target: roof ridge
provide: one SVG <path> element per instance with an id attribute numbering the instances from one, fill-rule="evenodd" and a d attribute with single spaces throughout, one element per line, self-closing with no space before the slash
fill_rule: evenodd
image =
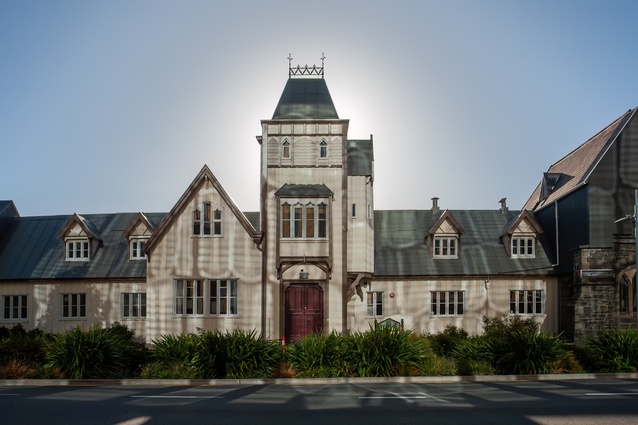
<path id="1" fill-rule="evenodd" d="M 547 169 L 548 170 L 562 162 L 575 153 L 580 150 L 584 148 L 591 143 L 602 133 L 614 126 L 617 126 L 629 114 L 633 112 L 637 108 L 632 108 L 634 109 L 630 109 L 614 120 L 611 123 L 604 127 L 592 136 L 565 155 L 560 159 L 554 163 L 550 165 Z"/>

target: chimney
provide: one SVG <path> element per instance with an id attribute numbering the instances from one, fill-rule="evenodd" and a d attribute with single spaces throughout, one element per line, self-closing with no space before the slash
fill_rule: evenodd
<path id="1" fill-rule="evenodd" d="M 440 213 L 440 210 L 438 206 L 438 202 L 439 198 L 438 197 L 434 197 L 430 199 L 432 200 L 432 206 L 431 211 L 433 214 L 437 214 Z"/>
<path id="2" fill-rule="evenodd" d="M 501 208 L 500 209 L 501 213 L 506 214 L 508 211 L 508 209 L 506 205 L 506 198 L 502 198 L 499 202 L 501 204 Z"/>

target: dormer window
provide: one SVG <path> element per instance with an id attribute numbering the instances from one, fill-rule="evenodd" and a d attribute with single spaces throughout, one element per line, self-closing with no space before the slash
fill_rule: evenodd
<path id="1" fill-rule="evenodd" d="M 514 235 L 511 240 L 511 258 L 535 258 L 535 236 L 518 236 Z"/>
<path id="2" fill-rule="evenodd" d="M 87 219 L 77 214 L 73 214 L 59 232 L 58 237 L 62 239 L 64 244 L 65 257 L 66 261 L 89 261 L 99 247 L 102 240 L 97 227 Z"/>
<path id="3" fill-rule="evenodd" d="M 433 241 L 434 245 L 434 258 L 458 258 L 457 249 L 457 237 L 455 236 L 452 237 L 448 236 L 443 237 L 441 236 L 435 236 Z"/>
<path id="4" fill-rule="evenodd" d="M 319 157 L 322 158 L 327 158 L 328 156 L 328 145 L 326 141 L 324 140 L 322 140 L 319 145 Z"/>
<path id="5" fill-rule="evenodd" d="M 142 260 L 146 259 L 146 255 L 143 250 L 144 246 L 148 239 L 149 238 L 134 238 L 129 241 L 130 251 L 130 260 Z"/>
<path id="6" fill-rule="evenodd" d="M 77 239 L 68 239 L 66 242 L 66 261 L 89 261 L 90 257 L 90 246 L 88 238 L 79 238 Z"/>
<path id="7" fill-rule="evenodd" d="M 284 141 L 281 146 L 281 158 L 285 159 L 289 159 L 290 157 L 290 142 L 289 144 L 288 140 L 284 140 Z"/>
<path id="8" fill-rule="evenodd" d="M 437 221 L 431 229 L 428 236 L 433 259 L 455 259 L 459 258 L 459 241 L 464 232 L 463 229 L 450 212 L 446 210 Z"/>
<path id="9" fill-rule="evenodd" d="M 536 244 L 538 236 L 542 233 L 542 229 L 536 221 L 532 213 L 528 210 L 524 210 L 519 216 L 515 217 L 507 227 L 505 232 L 501 237 L 502 242 L 509 251 L 510 258 L 516 258 L 520 259 L 531 258 L 535 258 Z"/>

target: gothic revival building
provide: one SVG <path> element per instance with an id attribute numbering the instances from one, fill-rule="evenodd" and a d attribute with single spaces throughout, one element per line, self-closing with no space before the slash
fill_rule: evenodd
<path id="1" fill-rule="evenodd" d="M 203 167 L 169 213 L 74 214 L 70 216 L 21 217 L 12 201 L 0 201 L 0 325 L 16 325 L 56 332 L 76 327 L 123 322 L 149 341 L 162 334 L 210 330 L 255 329 L 270 338 L 297 339 L 310 333 L 364 331 L 376 322 L 389 326 L 402 325 L 417 332 L 437 332 L 452 324 L 479 333 L 483 317 L 510 314 L 534 317 L 547 332 L 575 329 L 587 314 L 585 287 L 606 294 L 594 302 L 609 309 L 609 320 L 634 316 L 634 258 L 608 254 L 604 263 L 591 266 L 591 251 L 602 247 L 616 254 L 613 243 L 631 239 L 633 235 L 611 238 L 617 228 L 629 234 L 629 223 L 613 225 L 614 219 L 631 211 L 627 189 L 637 186 L 631 165 L 638 157 L 633 127 L 633 111 L 594 138 L 598 144 L 574 162 L 592 159 L 588 173 L 579 174 L 557 162 L 544 176 L 543 182 L 522 211 L 510 210 L 503 199 L 495 210 L 449 210 L 440 208 L 436 197 L 429 210 L 375 210 L 373 139 L 349 139 L 349 121 L 339 117 L 320 67 L 293 68 L 271 119 L 262 120 L 256 148 L 260 148 L 261 190 L 260 212 L 242 212 L 207 166 Z M 596 170 L 602 175 L 624 181 L 607 190 Z M 587 279 L 597 279 L 610 275 L 600 286 L 585 285 Z"/>

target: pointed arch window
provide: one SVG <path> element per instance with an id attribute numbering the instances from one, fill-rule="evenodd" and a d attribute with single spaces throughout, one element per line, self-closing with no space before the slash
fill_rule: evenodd
<path id="1" fill-rule="evenodd" d="M 327 158 L 328 156 L 328 145 L 326 141 L 324 140 L 322 140 L 319 145 L 319 157 L 322 158 Z"/>
<path id="2" fill-rule="evenodd" d="M 284 159 L 289 159 L 290 157 L 290 144 L 288 140 L 286 140 L 288 139 L 284 140 L 281 146 L 281 157 Z"/>
<path id="3" fill-rule="evenodd" d="M 193 236 L 222 236 L 222 211 L 218 208 L 213 211 L 213 208 L 210 202 L 204 202 L 200 208 L 193 210 L 192 216 Z"/>

